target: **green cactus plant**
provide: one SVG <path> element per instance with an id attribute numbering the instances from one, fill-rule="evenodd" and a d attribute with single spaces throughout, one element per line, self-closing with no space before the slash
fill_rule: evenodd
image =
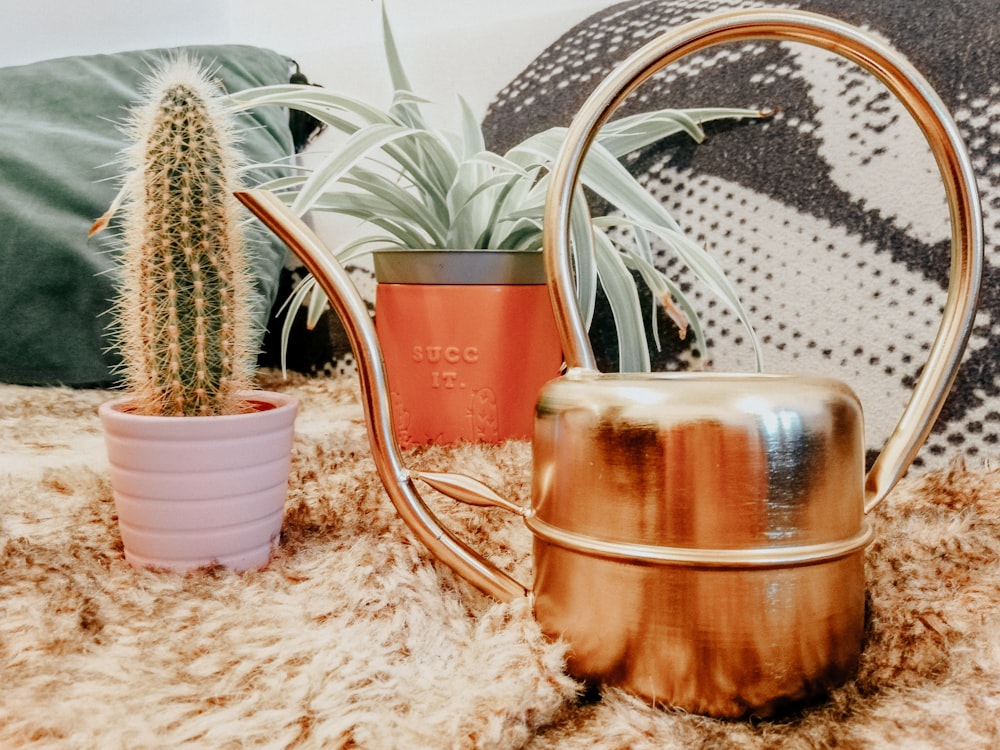
<path id="1" fill-rule="evenodd" d="M 122 156 L 126 167 L 119 199 L 122 220 L 121 282 L 115 308 L 115 341 L 123 360 L 122 373 L 136 412 L 149 415 L 200 416 L 236 413 L 247 410 L 237 393 L 251 385 L 253 374 L 250 280 L 239 204 L 232 193 L 241 186 L 237 173 L 240 161 L 231 117 L 219 104 L 219 93 L 207 70 L 182 54 L 164 61 L 149 79 L 145 99 L 132 109 L 123 128 L 130 141 Z M 113 205 L 92 231 L 105 227 L 119 206 Z"/>

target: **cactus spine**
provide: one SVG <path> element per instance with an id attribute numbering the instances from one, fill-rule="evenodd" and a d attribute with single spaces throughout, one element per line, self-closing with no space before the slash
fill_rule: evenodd
<path id="1" fill-rule="evenodd" d="M 132 112 L 126 128 L 131 144 L 124 154 L 129 168 L 123 193 L 123 279 L 117 307 L 118 341 L 124 364 L 126 383 L 133 395 L 136 412 L 157 415 L 213 415 L 241 411 L 236 391 L 249 387 L 252 378 L 251 329 L 248 294 L 249 280 L 239 205 L 232 192 L 239 187 L 234 130 L 207 72 L 184 55 L 167 60 L 150 80 L 146 100 Z"/>

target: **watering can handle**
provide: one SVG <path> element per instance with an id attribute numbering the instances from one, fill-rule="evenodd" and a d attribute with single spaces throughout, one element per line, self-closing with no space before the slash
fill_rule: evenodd
<path id="1" fill-rule="evenodd" d="M 905 59 L 854 27 L 815 13 L 790 10 L 753 9 L 721 13 L 687 24 L 654 40 L 628 58 L 592 93 L 573 120 L 552 170 L 543 223 L 544 256 L 552 301 L 567 367 L 596 370 L 596 362 L 574 292 L 569 243 L 571 204 L 586 153 L 602 125 L 629 94 L 654 73 L 689 53 L 720 43 L 760 39 L 800 42 L 830 50 L 865 68 L 884 83 L 916 120 L 931 148 L 945 185 L 952 227 L 950 283 L 943 316 L 926 365 L 896 426 L 866 477 L 865 512 L 875 508 L 904 474 L 933 426 L 954 379 L 974 321 L 983 265 L 983 222 L 975 176 L 956 124 L 926 80 Z"/>

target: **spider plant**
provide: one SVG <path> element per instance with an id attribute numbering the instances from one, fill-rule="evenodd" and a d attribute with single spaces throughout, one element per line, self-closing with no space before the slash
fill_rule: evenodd
<path id="1" fill-rule="evenodd" d="M 399 55 L 386 10 L 382 7 L 384 48 L 395 96 L 387 110 L 315 86 L 291 84 L 250 89 L 229 95 L 228 104 L 235 110 L 267 105 L 281 106 L 307 113 L 344 137 L 341 144 L 311 168 L 261 186 L 281 196 L 296 212 L 323 211 L 360 219 L 365 232 L 332 250 L 342 264 L 371 251 L 409 249 L 463 249 L 540 251 L 548 171 L 565 137 L 565 128 L 554 128 L 535 134 L 501 155 L 487 150 L 482 130 L 468 104 L 460 98 L 461 132 L 447 132 L 429 125 L 420 107 L 427 102 L 414 94 Z M 658 110 L 620 118 L 605 125 L 587 154 L 573 208 L 571 235 L 579 301 L 589 328 L 600 283 L 613 313 L 619 344 L 620 371 L 649 371 L 650 357 L 635 273 L 651 291 L 655 305 L 658 300 L 684 338 L 689 327 L 703 356 L 707 353 L 706 340 L 695 311 L 678 286 L 655 266 L 651 248 L 655 239 L 667 245 L 711 291 L 737 315 L 750 334 L 758 370 L 761 365 L 759 343 L 739 297 L 720 266 L 684 232 L 668 211 L 639 184 L 622 163 L 624 157 L 669 136 L 684 132 L 699 143 L 706 137 L 701 124 L 723 118 L 756 118 L 764 113 L 731 107 L 681 110 Z M 309 300 L 309 326 L 315 324 L 327 301 L 313 278 L 307 277 L 288 300 L 293 312 Z M 584 194 L 585 187 L 619 209 L 614 215 L 593 216 Z M 283 357 L 293 316 L 287 315 L 283 333 Z"/>

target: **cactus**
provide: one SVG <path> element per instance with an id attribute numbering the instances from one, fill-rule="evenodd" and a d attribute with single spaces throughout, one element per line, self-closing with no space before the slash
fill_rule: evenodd
<path id="1" fill-rule="evenodd" d="M 184 55 L 166 60 L 150 78 L 145 100 L 132 110 L 124 128 L 130 143 L 123 155 L 127 168 L 122 193 L 123 229 L 122 278 L 116 308 L 116 342 L 122 357 L 125 383 L 133 397 L 135 411 L 143 414 L 187 416 L 236 413 L 244 409 L 235 392 L 250 386 L 253 371 L 250 287 L 239 204 L 232 194 L 239 186 L 237 172 L 239 161 L 234 129 L 218 99 L 219 93 L 205 69 Z"/>

